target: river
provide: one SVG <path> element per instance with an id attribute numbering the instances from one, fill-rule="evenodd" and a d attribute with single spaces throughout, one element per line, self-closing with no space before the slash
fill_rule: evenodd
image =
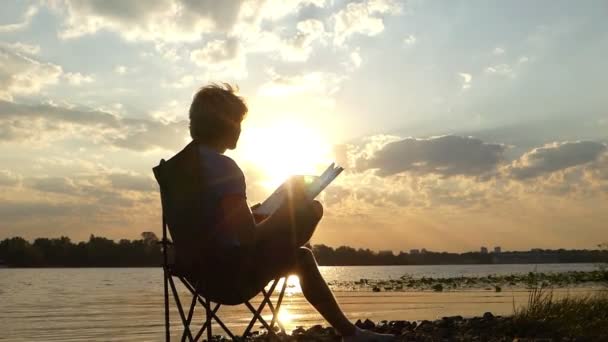
<path id="1" fill-rule="evenodd" d="M 44 341 L 151 341 L 164 339 L 162 269 L 156 268 L 7 269 L 0 269 L 0 340 L 19 341 L 39 340 Z M 438 318 L 442 316 L 455 315 L 471 316 L 480 315 L 487 311 L 504 315 L 512 314 L 513 308 L 526 303 L 527 293 L 526 289 L 512 289 L 497 293 L 481 289 L 472 291 L 452 291 L 437 293 L 428 291 L 372 292 L 340 291 L 335 294 L 347 316 L 353 319 L 391 320 L 396 319 L 414 320 Z M 541 272 L 590 271 L 596 269 L 595 264 L 542 264 L 538 265 L 461 265 L 439 266 L 372 266 L 320 267 L 327 281 L 356 281 L 362 279 L 396 279 L 406 274 L 415 278 L 499 275 L 536 271 Z M 324 322 L 302 296 L 296 278 L 291 278 L 289 287 L 280 317 L 288 331 L 299 325 L 307 326 Z M 250 318 L 244 306 L 220 308 L 220 315 L 228 325 L 238 331 L 244 327 Z M 588 293 L 594 289 L 583 288 L 559 289 L 557 295 Z M 175 327 L 179 324 L 177 312 L 172 310 L 172 320 Z"/>

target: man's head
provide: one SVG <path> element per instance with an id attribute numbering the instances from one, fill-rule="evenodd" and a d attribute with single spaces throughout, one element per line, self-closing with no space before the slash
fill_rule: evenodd
<path id="1" fill-rule="evenodd" d="M 241 123 L 248 110 L 248 109 L 243 99 L 235 94 L 235 89 L 228 84 L 219 85 L 215 84 L 211 84 L 202 88 L 195 94 L 189 111 L 190 125 L 190 134 L 193 140 L 222 150 L 235 148 L 240 135 L 241 127 Z"/>

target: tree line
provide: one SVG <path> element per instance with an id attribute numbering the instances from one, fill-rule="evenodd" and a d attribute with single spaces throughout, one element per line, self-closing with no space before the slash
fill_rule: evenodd
<path id="1" fill-rule="evenodd" d="M 153 232 L 143 232 L 139 239 L 132 240 L 122 239 L 118 241 L 91 235 L 88 241 L 74 243 L 68 237 L 52 238 L 38 238 L 30 242 L 20 237 L 6 238 L 0 242 L 0 265 L 11 267 L 159 267 L 162 262 L 162 254 L 158 238 Z M 400 252 L 396 254 L 391 251 L 381 251 L 343 246 L 335 248 L 321 244 L 311 246 L 319 264 L 329 266 L 370 265 L 428 265 L 451 264 L 488 264 L 511 263 L 567 263 L 581 262 L 592 263 L 606 263 L 608 259 L 608 251 L 605 247 L 592 250 L 542 250 L 489 253 L 470 252 L 462 253 L 435 252 L 413 253 Z"/>

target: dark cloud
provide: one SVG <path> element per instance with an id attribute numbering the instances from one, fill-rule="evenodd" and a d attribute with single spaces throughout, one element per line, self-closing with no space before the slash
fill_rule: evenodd
<path id="1" fill-rule="evenodd" d="M 86 204 L 82 203 L 78 204 L 68 203 L 53 203 L 38 201 L 10 201 L 0 200 L 0 217 L 2 217 L 3 224 L 25 220 L 38 219 L 45 219 L 61 217 L 84 217 L 96 213 L 96 206 L 92 204 Z"/>
<path id="2" fill-rule="evenodd" d="M 40 178 L 29 178 L 25 180 L 25 185 L 32 189 L 44 192 L 58 193 L 63 194 L 73 195 L 79 192 L 78 188 L 71 179 L 64 177 L 42 177 Z"/>
<path id="3" fill-rule="evenodd" d="M 106 29 L 123 34 L 128 39 L 134 39 L 157 40 L 170 42 L 184 40 L 199 40 L 202 33 L 214 31 L 228 31 L 235 25 L 243 0 L 227 0 L 223 1 L 209 0 L 149 0 L 144 2 L 134 1 L 66 0 L 61 9 L 66 9 L 67 14 L 64 29 L 59 35 L 66 37 L 74 37 L 93 33 L 100 29 Z"/>
<path id="4" fill-rule="evenodd" d="M 158 190 L 156 182 L 150 177 L 138 175 L 124 174 L 112 174 L 108 176 L 108 177 L 113 187 L 117 189 L 131 190 L 134 191 L 154 191 Z"/>
<path id="5" fill-rule="evenodd" d="M 73 108 L 44 104 L 22 104 L 0 100 L 0 141 L 9 142 L 33 139 L 45 139 L 54 140 L 53 135 L 63 137 L 67 134 L 84 137 L 94 142 L 137 151 L 144 151 L 157 148 L 174 150 L 184 145 L 187 134 L 187 125 L 185 121 L 165 123 L 147 119 L 120 118 L 104 111 Z"/>
<path id="6" fill-rule="evenodd" d="M 166 149 L 173 151 L 184 146 L 188 136 L 188 123 L 184 121 L 164 123 L 157 121 L 142 119 L 124 119 L 123 122 L 125 128 L 126 134 L 119 136 L 105 136 L 113 145 L 121 148 L 139 151 L 144 151 L 157 148 Z"/>
<path id="7" fill-rule="evenodd" d="M 495 170 L 497 166 L 503 159 L 504 145 L 487 143 L 471 137 L 453 136 L 443 136 L 425 139 L 418 139 L 410 138 L 390 143 L 386 145 L 367 159 L 358 159 L 356 168 L 360 170 L 371 169 L 377 169 L 377 174 L 381 176 L 388 176 L 404 172 L 437 174 L 443 176 L 463 175 L 468 176 L 481 176 Z"/>
<path id="8" fill-rule="evenodd" d="M 518 179 L 524 179 L 531 178 L 572 167 L 589 163 L 597 160 L 607 149 L 606 145 L 597 142 L 587 141 L 579 141 L 575 142 L 567 142 L 555 143 L 534 149 L 526 153 L 513 163 L 509 170 L 510 175 Z"/>
<path id="9" fill-rule="evenodd" d="M 14 186 L 20 183 L 20 176 L 15 174 L 10 171 L 6 170 L 0 170 L 0 186 Z"/>
<path id="10" fill-rule="evenodd" d="M 159 190 L 153 178 L 149 176 L 125 173 L 111 173 L 107 174 L 101 173 L 95 176 L 57 177 L 32 177 L 24 179 L 23 184 L 25 187 L 42 192 L 53 193 L 68 195 L 80 196 L 98 200 L 104 198 L 111 198 L 115 199 L 121 197 L 120 191 L 126 190 L 128 191 L 149 192 Z M 0 171 L 0 186 L 3 180 L 2 171 Z M 14 185 L 19 184 L 16 182 L 10 183 L 6 185 Z"/>
<path id="11" fill-rule="evenodd" d="M 235 24 L 243 0 L 224 0 L 219 2 L 215 0 L 180 0 L 185 9 L 185 12 L 195 13 L 197 16 L 210 18 L 218 29 L 224 30 L 228 30 Z"/>

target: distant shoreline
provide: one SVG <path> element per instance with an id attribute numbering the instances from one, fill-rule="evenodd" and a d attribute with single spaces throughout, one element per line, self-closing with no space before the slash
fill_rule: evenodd
<path id="1" fill-rule="evenodd" d="M 91 235 L 87 242 L 72 242 L 68 237 L 52 238 L 37 238 L 31 242 L 21 237 L 6 238 L 0 242 L 0 265 L 6 267 L 123 267 L 161 267 L 163 258 L 160 240 L 153 232 L 143 232 L 138 240 L 121 239 L 117 241 L 102 237 Z M 312 249 L 318 264 L 324 266 L 395 266 L 418 265 L 494 265 L 600 263 L 608 263 L 608 249 L 582 250 L 574 250 L 558 249 L 554 250 L 534 249 L 527 251 L 504 251 L 497 247 L 495 251 L 489 251 L 484 247 L 480 251 L 459 253 L 437 252 L 424 249 L 415 249 L 408 252 L 378 251 L 347 246 L 333 247 L 321 244 L 307 246 Z"/>
<path id="2" fill-rule="evenodd" d="M 594 264 L 601 265 L 603 262 L 550 262 L 530 263 L 523 262 L 519 263 L 506 263 L 502 264 L 484 263 L 441 264 L 375 264 L 371 265 L 367 264 L 339 265 L 330 265 L 318 264 L 322 267 L 397 267 L 410 266 L 414 267 L 419 266 L 471 266 L 494 265 L 508 266 L 509 265 L 557 265 L 566 264 L 573 265 L 577 264 L 586 265 Z M 79 269 L 77 268 L 85 269 L 89 268 L 90 269 L 100 268 L 104 269 L 115 268 L 162 268 L 162 265 L 124 265 L 120 266 L 108 265 L 94 265 L 82 266 L 56 265 L 40 266 L 42 265 L 24 266 L 18 266 L 0 265 L 0 269 Z"/>

